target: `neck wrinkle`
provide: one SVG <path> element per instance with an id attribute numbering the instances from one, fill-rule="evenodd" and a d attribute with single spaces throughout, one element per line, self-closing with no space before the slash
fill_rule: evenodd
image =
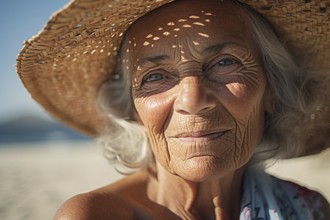
<path id="1" fill-rule="evenodd" d="M 199 183 L 188 181 L 170 173 L 157 164 L 157 174 L 154 179 L 150 183 L 148 187 L 148 195 L 151 200 L 167 208 L 177 215 L 184 219 L 234 219 L 238 219 L 239 217 L 241 198 L 241 183 L 242 181 L 244 168 L 239 169 L 220 179 Z"/>

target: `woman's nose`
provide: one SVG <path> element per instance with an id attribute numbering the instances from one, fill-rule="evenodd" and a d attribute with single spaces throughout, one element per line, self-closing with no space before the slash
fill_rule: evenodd
<path id="1" fill-rule="evenodd" d="M 174 106 L 175 111 L 184 114 L 191 114 L 198 115 L 203 114 L 215 108 L 216 106 L 216 98 L 210 89 L 211 88 L 206 88 L 206 86 L 202 84 L 200 77 L 194 76 L 190 76 L 183 78 L 179 84 L 179 89 L 178 94 L 175 101 Z"/>

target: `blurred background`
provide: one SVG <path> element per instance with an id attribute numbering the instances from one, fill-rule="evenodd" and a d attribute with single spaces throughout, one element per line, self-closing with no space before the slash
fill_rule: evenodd
<path id="1" fill-rule="evenodd" d="M 0 5 L 0 28 L 1 32 L 0 43 L 0 158 L 0 219 L 9 220 L 15 220 L 22 219 L 26 220 L 51 219 L 60 204 L 73 195 L 91 190 L 109 183 L 121 177 L 103 157 L 102 152 L 95 142 L 52 120 L 30 97 L 21 83 L 15 71 L 16 57 L 22 46 L 23 41 L 30 38 L 39 32 L 53 13 L 69 2 L 68 0 L 1 0 Z M 268 171 L 285 179 L 293 179 L 311 188 L 321 191 L 330 200 L 330 163 L 328 159 L 330 155 L 330 151 L 323 152 L 323 154 L 311 157 L 285 161 L 280 161 Z"/>
<path id="2" fill-rule="evenodd" d="M 50 0 L 46 1 L 40 0 L 30 0 L 26 1 L 12 0 L 2 0 L 0 4 L 0 26 L 2 34 L 0 43 L 1 47 L 0 54 L 0 71 L 1 76 L 0 85 L 1 90 L 0 95 L 0 122 L 2 126 L 0 128 L 0 143 L 33 141 L 40 140 L 66 138 L 59 136 L 64 135 L 69 135 L 69 138 L 81 138 L 75 133 L 68 130 L 53 122 L 30 97 L 19 79 L 15 69 L 16 59 L 17 55 L 21 49 L 24 40 L 28 39 L 37 34 L 48 20 L 51 14 L 56 11 L 70 1 L 66 0 Z M 60 129 L 65 129 L 62 134 Z M 47 128 L 45 131 L 41 128 Z"/>
<path id="3" fill-rule="evenodd" d="M 43 27 L 53 13 L 67 4 L 70 0 L 0 0 L 0 28 L 1 32 L 0 41 L 0 176 L 0 220 L 16 220 L 21 219 L 28 220 L 51 219 L 60 204 L 73 195 L 91 190 L 113 181 L 120 177 L 102 156 L 102 152 L 93 141 L 60 124 L 49 117 L 31 98 L 20 81 L 15 70 L 16 57 L 21 48 L 24 41 L 37 34 Z"/>

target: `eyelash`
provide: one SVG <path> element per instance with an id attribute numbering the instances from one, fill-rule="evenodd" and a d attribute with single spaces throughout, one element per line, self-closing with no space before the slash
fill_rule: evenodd
<path id="1" fill-rule="evenodd" d="M 221 56 L 220 58 L 218 57 L 214 59 L 209 63 L 211 64 L 206 65 L 205 71 L 206 70 L 207 70 L 211 69 L 217 65 L 222 66 L 224 67 L 233 65 L 237 64 L 241 64 L 239 60 L 236 58 L 230 55 L 224 55 L 226 56 Z M 226 61 L 230 61 L 233 63 L 228 64 L 226 63 L 220 64 L 220 62 L 228 62 Z"/>
<path id="2" fill-rule="evenodd" d="M 218 62 L 216 63 L 219 64 L 221 63 L 219 62 L 226 61 L 234 61 L 230 64 L 226 64 L 228 63 L 221 64 L 225 66 L 236 64 L 239 62 L 235 59 L 229 58 L 224 58 L 222 59 Z"/>
<path id="3" fill-rule="evenodd" d="M 163 76 L 165 75 L 159 72 L 152 72 L 148 74 L 144 77 L 143 78 L 142 82 L 147 83 L 160 80 L 166 78 Z M 154 76 L 160 76 L 163 78 L 159 79 L 153 80 L 151 78 Z"/>

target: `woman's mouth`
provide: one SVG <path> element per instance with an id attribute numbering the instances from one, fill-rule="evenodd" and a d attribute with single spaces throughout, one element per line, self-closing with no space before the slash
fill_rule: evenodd
<path id="1" fill-rule="evenodd" d="M 220 137 L 224 135 L 225 131 L 218 131 L 214 132 L 201 132 L 183 133 L 175 136 L 175 138 L 176 138 L 183 142 L 203 142 L 212 140 Z"/>

